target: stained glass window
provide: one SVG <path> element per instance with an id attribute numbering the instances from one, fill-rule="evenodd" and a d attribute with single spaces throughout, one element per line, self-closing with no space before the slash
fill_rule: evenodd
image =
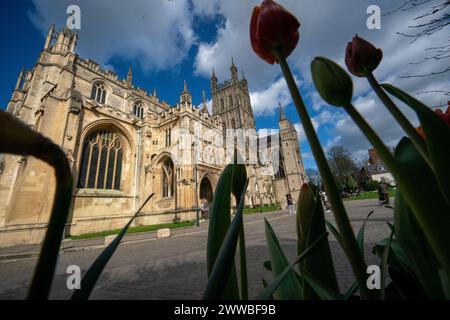
<path id="1" fill-rule="evenodd" d="M 123 152 L 121 141 L 117 133 L 107 130 L 98 130 L 88 136 L 83 145 L 83 149 L 78 186 L 80 188 L 103 189 L 111 189 L 120 190 L 120 186 L 122 170 Z"/>
<path id="2" fill-rule="evenodd" d="M 91 98 L 92 99 L 101 104 L 104 104 L 106 100 L 106 91 L 104 83 L 100 82 L 95 82 L 92 87 Z"/>

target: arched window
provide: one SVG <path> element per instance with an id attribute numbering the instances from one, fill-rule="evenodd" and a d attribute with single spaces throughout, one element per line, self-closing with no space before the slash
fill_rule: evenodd
<path id="1" fill-rule="evenodd" d="M 141 119 L 145 118 L 144 117 L 144 108 L 142 102 L 136 102 L 133 107 L 133 114 L 137 117 Z"/>
<path id="2" fill-rule="evenodd" d="M 85 141 L 83 147 L 83 151 L 80 169 L 80 174 L 78 184 L 79 188 L 103 189 L 116 190 L 120 190 L 122 169 L 123 153 L 123 149 L 120 138 L 116 132 L 105 130 L 98 130 L 89 135 Z"/>
<path id="3" fill-rule="evenodd" d="M 162 196 L 163 198 L 172 197 L 174 192 L 174 168 L 172 160 L 168 159 L 163 163 L 162 168 Z"/>
<path id="4" fill-rule="evenodd" d="M 104 104 L 106 100 L 106 90 L 105 86 L 103 82 L 97 81 L 99 82 L 95 82 L 92 87 L 91 98 L 92 99 L 101 104 Z"/>

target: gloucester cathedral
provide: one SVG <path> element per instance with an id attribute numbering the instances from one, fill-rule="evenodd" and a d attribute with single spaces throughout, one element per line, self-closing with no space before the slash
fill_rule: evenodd
<path id="1" fill-rule="evenodd" d="M 258 150 L 264 145 L 277 160 L 268 162 L 257 152 L 254 161 L 246 162 L 249 184 L 245 199 L 246 206 L 251 207 L 278 204 L 285 208 L 288 192 L 296 200 L 301 186 L 306 179 L 296 129 L 280 107 L 279 128 L 276 134 L 258 138 L 246 79 L 238 74 L 238 70 L 233 61 L 230 68 L 231 78 L 220 84 L 213 69 L 211 79 L 212 112 L 208 111 L 206 95 L 195 105 L 186 83 L 181 90 L 179 102 L 173 106 L 159 99 L 155 91 L 149 93 L 134 85 L 131 67 L 126 78 L 121 80 L 114 72 L 102 70 L 95 61 L 80 58 L 76 53 L 77 33 L 66 28 L 57 33 L 52 25 L 47 35 L 44 47 L 32 69 L 21 71 L 6 110 L 38 132 L 50 138 L 64 150 L 71 167 L 74 178 L 74 188 L 69 218 L 66 225 L 65 236 L 122 228 L 149 194 L 155 193 L 133 224 L 144 225 L 196 219 L 197 210 L 202 204 L 211 203 L 218 179 L 226 163 L 228 141 L 238 141 L 233 132 L 254 132 L 257 139 L 244 138 L 244 151 Z M 53 169 L 36 158 L 2 154 L 0 164 L 0 246 L 40 242 L 43 238 L 51 210 L 55 188 Z"/>

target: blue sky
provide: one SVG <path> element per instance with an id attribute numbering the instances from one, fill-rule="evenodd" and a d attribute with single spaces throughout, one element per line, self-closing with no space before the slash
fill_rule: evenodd
<path id="1" fill-rule="evenodd" d="M 277 128 L 279 101 L 284 106 L 287 114 L 298 130 L 305 167 L 316 167 L 279 68 L 262 62 L 251 50 L 248 37 L 248 26 L 252 8 L 261 1 L 215 0 L 134 0 L 122 1 L 100 0 L 29 0 L 19 1 L 2 1 L 0 13 L 0 40 L 2 44 L 0 88 L 0 106 L 5 109 L 22 66 L 28 68 L 33 66 L 44 43 L 47 30 L 52 23 L 59 29 L 65 25 L 67 5 L 76 4 L 81 7 L 81 24 L 77 52 L 81 57 L 95 60 L 106 69 L 111 69 L 124 79 L 130 64 L 133 68 L 134 84 L 151 92 L 155 88 L 159 97 L 172 105 L 177 102 L 185 79 L 196 104 L 200 104 L 202 89 L 210 97 L 210 73 L 214 66 L 220 82 L 229 78 L 229 68 L 232 56 L 240 71 L 244 71 L 249 83 L 257 129 Z M 399 75 L 417 73 L 411 63 L 423 56 L 425 48 L 447 41 L 442 34 L 419 41 L 413 45 L 395 32 L 405 30 L 422 8 L 383 17 L 381 30 L 370 30 L 366 27 L 367 7 L 371 4 L 378 4 L 384 14 L 395 8 L 397 1 L 333 0 L 287 0 L 279 2 L 295 14 L 301 22 L 299 45 L 289 59 L 324 149 L 339 143 L 346 146 L 357 159 L 364 159 L 370 145 L 343 111 L 326 105 L 316 93 L 311 83 L 309 63 L 317 55 L 328 56 L 343 65 L 345 45 L 356 32 L 384 50 L 385 58 L 375 74 L 382 81 L 392 82 L 412 93 L 429 90 L 449 90 L 445 74 L 420 81 L 416 79 L 401 79 Z M 394 145 L 402 136 L 402 131 L 382 107 L 364 80 L 355 79 L 355 105 L 388 145 Z M 431 105 L 442 104 L 444 98 L 435 94 L 417 96 Z M 420 66 L 420 72 L 431 71 L 441 66 L 436 64 Z M 402 108 L 412 122 L 418 123 L 411 111 Z"/>

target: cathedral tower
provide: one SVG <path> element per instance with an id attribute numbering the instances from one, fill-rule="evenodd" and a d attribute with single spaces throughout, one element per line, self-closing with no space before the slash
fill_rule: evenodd
<path id="1" fill-rule="evenodd" d="M 297 132 L 291 121 L 287 119 L 283 109 L 280 104 L 279 132 L 280 138 L 280 145 L 281 149 L 286 182 L 287 192 L 291 194 L 294 201 L 296 201 L 300 190 L 303 183 L 306 182 L 306 176 L 303 161 L 301 155 Z"/>
<path id="2" fill-rule="evenodd" d="M 219 115 L 222 119 L 224 132 L 228 129 L 236 129 L 240 128 L 249 129 L 255 129 L 255 123 L 253 113 L 251 106 L 249 92 L 247 82 L 245 78 L 239 79 L 238 74 L 238 70 L 233 60 L 230 69 L 231 75 L 231 79 L 226 81 L 222 84 L 218 84 L 214 69 L 211 77 L 212 97 L 212 110 L 213 116 Z"/>

